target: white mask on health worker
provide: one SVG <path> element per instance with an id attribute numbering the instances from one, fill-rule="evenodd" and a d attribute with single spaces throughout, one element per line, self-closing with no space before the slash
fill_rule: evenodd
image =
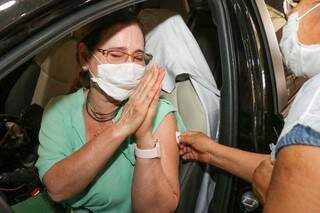
<path id="1" fill-rule="evenodd" d="M 313 7 L 304 14 L 299 17 L 298 12 L 293 12 L 288 18 L 288 23 L 284 26 L 282 38 L 280 42 L 280 46 L 283 56 L 285 64 L 289 67 L 296 76 L 305 76 L 309 78 L 313 77 L 320 72 L 320 59 L 319 61 L 320 53 L 320 44 L 309 45 L 305 45 L 300 42 L 298 38 L 299 21 L 315 9 L 320 6 L 320 3 L 319 3 Z"/>

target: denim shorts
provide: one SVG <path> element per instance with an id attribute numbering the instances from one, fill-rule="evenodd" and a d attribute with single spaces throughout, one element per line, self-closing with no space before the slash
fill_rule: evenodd
<path id="1" fill-rule="evenodd" d="M 289 145 L 305 145 L 316 146 L 320 146 L 320 133 L 309 127 L 301 125 L 302 124 L 297 124 L 284 136 L 279 140 L 276 146 L 276 154 L 278 153 L 280 149 Z"/>

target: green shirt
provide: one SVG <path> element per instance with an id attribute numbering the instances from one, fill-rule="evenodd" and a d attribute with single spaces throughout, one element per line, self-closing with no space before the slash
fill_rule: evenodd
<path id="1" fill-rule="evenodd" d="M 36 164 L 38 169 L 41 180 L 44 175 L 54 164 L 75 152 L 83 146 L 86 142 L 84 121 L 83 114 L 83 105 L 85 101 L 84 96 L 83 89 L 80 89 L 73 94 L 57 97 L 51 100 L 47 106 L 44 113 L 39 134 L 40 145 L 38 150 L 39 158 Z M 131 188 L 135 162 L 134 147 L 134 137 L 128 137 L 122 144 L 102 170 L 82 193 L 67 201 L 66 204 L 74 208 L 83 207 L 87 208 L 94 212 L 131 212 Z M 153 131 L 154 133 L 166 115 L 171 112 L 175 113 L 178 130 L 182 132 L 186 130 L 181 118 L 174 107 L 168 101 L 160 99 L 155 118 L 153 122 Z M 114 123 L 121 115 L 122 109 L 121 108 L 113 121 Z"/>

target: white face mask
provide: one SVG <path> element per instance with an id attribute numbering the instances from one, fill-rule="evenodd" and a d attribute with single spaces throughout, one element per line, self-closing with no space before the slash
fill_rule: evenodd
<path id="1" fill-rule="evenodd" d="M 319 61 L 320 53 L 320 45 L 305 45 L 300 43 L 298 37 L 299 21 L 317 7 L 320 6 L 320 3 L 319 3 L 304 14 L 300 18 L 297 11 L 289 16 L 287 24 L 284 26 L 282 38 L 280 42 L 280 46 L 283 56 L 285 64 L 289 67 L 296 76 L 305 76 L 310 78 L 314 76 L 320 72 L 320 59 Z"/>
<path id="2" fill-rule="evenodd" d="M 109 96 L 116 100 L 121 101 L 125 100 L 128 98 L 139 83 L 145 72 L 145 66 L 140 65 L 135 63 L 111 64 L 105 64 L 101 63 L 101 64 L 97 66 L 97 77 L 91 73 L 92 76 L 91 79 L 93 82 L 97 83 L 101 90 L 102 90 Z M 95 55 L 94 57 L 100 62 Z"/>

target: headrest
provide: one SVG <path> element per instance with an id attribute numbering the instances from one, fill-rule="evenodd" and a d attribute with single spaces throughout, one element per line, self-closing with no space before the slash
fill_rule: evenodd
<path id="1" fill-rule="evenodd" d="M 192 79 L 201 79 L 202 82 L 206 81 L 205 85 L 210 85 L 215 88 L 217 88 L 211 71 L 206 61 L 196 40 L 180 15 L 167 10 L 151 9 L 145 9 L 140 12 L 139 17 L 147 32 L 146 37 L 146 44 L 145 51 L 154 55 L 151 63 L 157 63 L 163 66 L 167 69 L 168 73 L 165 77 L 163 85 L 163 90 L 170 93 L 174 89 L 175 83 L 175 76 L 176 76 L 182 73 L 188 73 Z"/>
<path id="2" fill-rule="evenodd" d="M 36 62 L 41 66 L 41 72 L 51 78 L 61 82 L 73 82 L 76 77 L 77 77 L 79 72 L 81 68 L 76 59 L 76 53 L 77 41 L 71 39 L 63 40 L 63 42 L 59 42 L 59 45 L 56 45 L 48 50 L 45 57 L 39 58 L 41 57 L 36 57 Z M 60 70 L 66 70 L 63 72 Z"/>

